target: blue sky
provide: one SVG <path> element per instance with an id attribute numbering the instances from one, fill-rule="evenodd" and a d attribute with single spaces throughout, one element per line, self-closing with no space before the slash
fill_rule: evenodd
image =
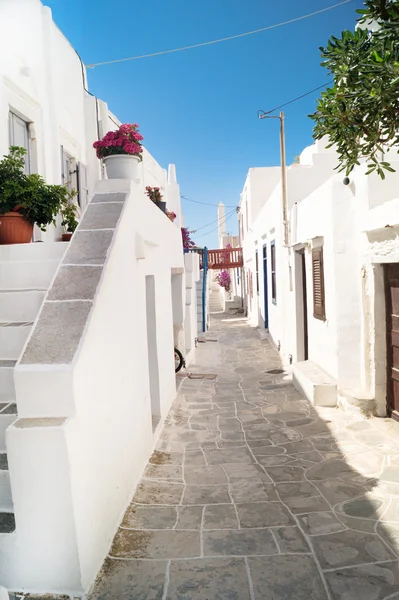
<path id="1" fill-rule="evenodd" d="M 320 66 L 319 46 L 325 45 L 329 36 L 355 26 L 355 10 L 363 5 L 361 0 L 353 0 L 347 4 L 308 19 L 258 34 L 218 44 L 163 56 L 88 69 L 90 91 L 108 103 L 110 108 L 123 122 L 138 122 L 145 139 L 145 145 L 162 166 L 175 162 L 182 194 L 199 201 L 217 204 L 236 205 L 249 167 L 279 165 L 278 120 L 257 120 L 257 109 L 268 110 L 324 83 L 328 75 Z M 154 52 L 199 43 L 264 27 L 333 5 L 338 0 L 245 0 L 201 0 L 153 0 L 149 2 L 134 0 L 121 0 L 111 3 L 107 0 L 42 0 L 52 8 L 54 20 L 87 64 Z M 286 108 L 287 161 L 291 163 L 304 147 L 312 142 L 312 122 L 306 117 L 315 107 L 318 92 Z M 192 230 L 217 219 L 216 208 L 182 201 L 186 225 Z M 204 234 L 212 230 L 216 224 L 192 236 L 197 243 L 211 247 L 217 243 L 216 233 Z M 225 224 L 229 232 L 236 233 L 236 220 L 234 216 Z"/>

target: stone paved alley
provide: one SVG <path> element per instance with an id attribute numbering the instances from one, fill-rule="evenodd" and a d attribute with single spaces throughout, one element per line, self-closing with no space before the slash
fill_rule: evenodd
<path id="1" fill-rule="evenodd" d="M 336 409 L 313 409 L 291 385 L 288 373 L 280 373 L 280 359 L 268 340 L 261 340 L 244 320 L 217 314 L 206 337 L 219 340 L 198 345 L 196 363 L 192 371 L 217 374 L 217 380 L 185 379 L 131 505 L 127 511 L 90 600 L 380 600 L 399 597 L 399 425 L 386 419 L 363 420 Z"/>

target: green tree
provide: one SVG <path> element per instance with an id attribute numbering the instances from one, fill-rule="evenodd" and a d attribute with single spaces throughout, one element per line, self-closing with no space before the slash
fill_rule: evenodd
<path id="1" fill-rule="evenodd" d="M 381 178 L 385 178 L 384 170 L 395 171 L 385 159 L 383 155 L 391 150 L 399 152 L 399 0 L 365 0 L 365 8 L 356 12 L 361 14 L 359 21 L 360 26 L 353 32 L 347 30 L 343 31 L 340 38 L 332 36 L 325 48 L 321 47 L 322 66 L 326 67 L 333 77 L 333 86 L 325 90 L 318 101 L 316 112 L 309 117 L 315 122 L 313 135 L 316 140 L 328 135 L 330 141 L 329 147 L 336 144 L 339 159 L 338 171 L 345 170 L 347 175 L 365 158 L 368 168 L 367 174 L 377 171 Z"/>

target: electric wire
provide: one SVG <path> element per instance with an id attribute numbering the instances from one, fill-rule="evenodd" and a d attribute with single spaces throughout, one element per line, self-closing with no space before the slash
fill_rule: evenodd
<path id="1" fill-rule="evenodd" d="M 234 210 L 227 214 L 223 222 L 219 224 L 218 225 L 217 227 L 204 234 L 202 234 L 199 236 L 197 237 L 204 237 L 212 233 L 217 230 L 218 230 L 219 226 L 225 224 L 233 215 L 236 211 Z"/>
<path id="2" fill-rule="evenodd" d="M 226 215 L 225 215 L 221 217 L 218 217 L 216 220 L 212 221 L 209 223 L 194 230 L 191 230 L 190 233 L 196 233 L 201 230 L 210 226 L 217 222 L 219 227 L 219 221 L 226 218 Z M 233 209 L 233 211 L 231 211 L 227 214 L 230 214 L 236 210 L 237 209 Z"/>
<path id="3" fill-rule="evenodd" d="M 183 195 L 181 195 L 181 198 L 187 201 L 195 203 L 209 206 L 218 207 L 219 205 L 217 204 L 209 203 L 196 200 L 190 199 Z M 228 208 L 231 207 L 237 208 L 237 205 L 223 205 Z"/>
<path id="4" fill-rule="evenodd" d="M 279 109 L 291 104 L 325 87 L 331 83 L 333 83 L 333 80 L 329 80 L 324 84 L 315 88 L 310 91 L 299 96 L 291 100 L 268 111 L 265 111 L 260 109 L 257 114 L 259 119 L 260 118 L 261 118 L 274 112 Z"/>
<path id="5" fill-rule="evenodd" d="M 210 41 L 196 44 L 163 51 L 113 60 L 99 62 L 86 65 L 87 68 L 93 68 L 101 66 L 136 60 L 153 57 L 169 54 L 215 44 L 259 33 L 293 23 L 302 20 L 306 19 L 336 8 L 352 1 L 353 0 L 344 0 L 338 3 L 322 9 L 282 22 L 268 26 L 255 30 L 242 33 Z"/>

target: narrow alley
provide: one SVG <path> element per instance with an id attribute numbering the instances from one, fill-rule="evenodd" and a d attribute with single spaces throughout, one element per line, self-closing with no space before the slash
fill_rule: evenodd
<path id="1" fill-rule="evenodd" d="M 135 496 L 123 519 L 90 600 L 370 600 L 399 598 L 399 441 L 398 424 L 386 419 L 366 419 L 335 409 L 314 409 L 293 387 L 288 373 L 281 368 L 279 357 L 269 341 L 259 339 L 256 330 L 248 326 L 245 319 L 222 314 L 213 316 L 206 343 L 199 343 L 192 372 L 217 378 L 183 379 L 179 392 Z"/>

